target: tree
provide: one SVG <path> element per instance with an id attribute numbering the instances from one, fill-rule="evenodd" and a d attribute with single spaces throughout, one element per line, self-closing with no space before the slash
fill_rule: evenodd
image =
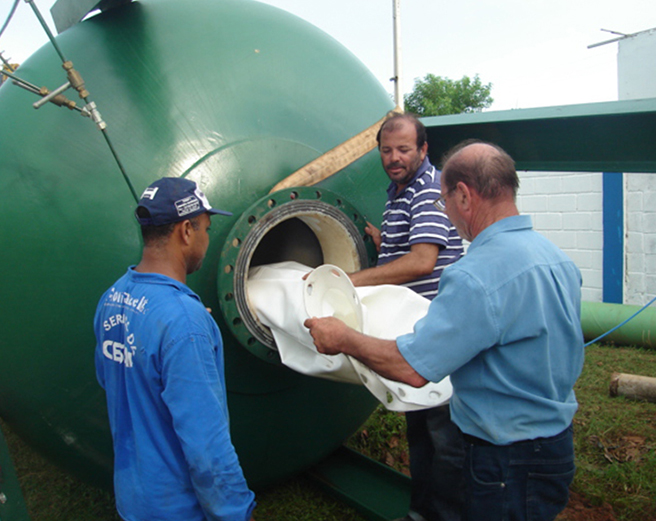
<path id="1" fill-rule="evenodd" d="M 415 84 L 412 93 L 404 95 L 404 110 L 420 117 L 477 112 L 492 105 L 493 100 L 490 96 L 492 85 L 491 83 L 484 85 L 477 74 L 473 79 L 466 76 L 459 80 L 453 80 L 428 73 L 423 79 L 415 79 Z"/>

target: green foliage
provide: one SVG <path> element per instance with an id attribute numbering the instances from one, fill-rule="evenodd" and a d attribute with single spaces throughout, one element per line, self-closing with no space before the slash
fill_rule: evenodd
<path id="1" fill-rule="evenodd" d="M 413 92 L 404 96 L 404 110 L 421 117 L 477 112 L 492 105 L 493 99 L 490 95 L 492 84 L 483 84 L 477 74 L 473 79 L 466 76 L 459 80 L 453 80 L 428 73 L 423 79 L 415 79 Z"/>
<path id="2" fill-rule="evenodd" d="M 406 437 L 406 426 L 404 414 L 387 410 L 380 404 L 360 430 L 347 441 L 346 445 L 370 458 L 385 464 L 409 476 L 409 460 L 408 445 Z"/>
<path id="3" fill-rule="evenodd" d="M 276 487 L 257 494 L 258 505 L 255 512 L 255 519 L 265 521 L 366 521 L 355 510 L 335 500 L 305 476 L 301 475 L 276 486 Z"/>

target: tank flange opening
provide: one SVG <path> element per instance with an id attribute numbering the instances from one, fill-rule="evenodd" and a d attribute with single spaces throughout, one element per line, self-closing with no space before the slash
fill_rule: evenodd
<path id="1" fill-rule="evenodd" d="M 270 194 L 253 205 L 238 219 L 226 241 L 221 257 L 218 274 L 218 289 L 222 313 L 228 327 L 244 347 L 261 358 L 270 362 L 280 362 L 270 329 L 260 322 L 249 303 L 247 291 L 248 274 L 251 267 L 286 261 L 295 261 L 311 267 L 316 267 L 323 264 L 334 264 L 349 273 L 370 266 L 375 262 L 376 254 L 373 243 L 364 231 L 366 221 L 355 208 L 338 195 L 328 191 L 315 188 L 296 188 Z"/>

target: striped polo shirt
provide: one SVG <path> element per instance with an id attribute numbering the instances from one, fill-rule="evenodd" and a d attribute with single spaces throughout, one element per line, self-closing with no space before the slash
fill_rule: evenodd
<path id="1" fill-rule="evenodd" d="M 396 194 L 397 186 L 393 181 L 387 189 L 388 197 L 381 227 L 381 246 L 377 265 L 383 265 L 409 253 L 413 244 L 426 243 L 436 244 L 441 248 L 433 273 L 402 285 L 429 299 L 433 299 L 437 294 L 440 277 L 444 268 L 459 259 L 463 253 L 463 244 L 455 228 L 444 213 L 439 211 L 433 204 L 441 195 L 440 172 L 431 164 L 426 156 L 413 179 L 400 193 Z"/>

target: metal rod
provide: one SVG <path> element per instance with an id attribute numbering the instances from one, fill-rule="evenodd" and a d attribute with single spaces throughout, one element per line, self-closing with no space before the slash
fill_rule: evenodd
<path id="1" fill-rule="evenodd" d="M 60 94 L 66 90 L 71 86 L 70 82 L 67 82 L 58 88 L 42 97 L 43 98 L 33 104 L 33 106 L 36 110 L 50 101 L 55 97 Z"/>
<path id="2" fill-rule="evenodd" d="M 106 131 L 107 130 L 102 130 L 102 133 L 119 168 L 136 203 L 138 203 L 139 199 L 133 186 L 116 152 Z"/>
<path id="3" fill-rule="evenodd" d="M 617 35 L 624 36 L 629 36 L 628 34 L 612 30 L 601 28 L 600 30 L 604 32 L 606 32 Z"/>
<path id="4" fill-rule="evenodd" d="M 626 36 L 622 36 L 620 37 L 619 37 L 608 40 L 593 44 L 587 46 L 588 49 L 590 49 L 608 44 L 622 40 L 626 38 Z"/>
<path id="5" fill-rule="evenodd" d="M 33 88 L 38 94 L 39 92 L 39 87 L 28 82 L 9 72 L 4 70 L 0 70 L 0 74 L 2 74 L 10 78 L 22 86 L 29 87 L 31 91 Z"/>
<path id="6" fill-rule="evenodd" d="M 15 0 L 13 5 L 6 20 L 3 25 L 0 29 L 0 37 L 4 32 L 5 30 L 8 26 L 17 8 L 19 1 L 20 0 Z"/>
<path id="7" fill-rule="evenodd" d="M 15 72 L 15 70 L 13 66 L 9 63 L 9 61 L 4 58 L 3 53 L 5 51 L 0 51 L 0 59 L 7 69 L 12 72 Z"/>
<path id="8" fill-rule="evenodd" d="M 393 0 L 394 35 L 394 74 L 393 81 L 395 82 L 394 89 L 394 99 L 397 106 L 402 108 L 404 103 L 402 91 L 401 52 L 400 19 L 400 0 Z"/>
<path id="9" fill-rule="evenodd" d="M 22 82 L 16 80 L 12 80 L 13 84 L 14 84 L 28 91 L 40 96 L 41 95 L 40 91 L 37 87 L 32 85 L 28 83 L 20 83 Z"/>
<path id="10" fill-rule="evenodd" d="M 626 34 L 608 30 L 604 29 L 601 29 L 602 31 L 611 33 L 621 35 L 621 36 L 611 39 L 597 43 L 586 46 L 589 49 L 601 46 L 619 41 L 636 36 L 641 32 L 636 33 Z"/>
<path id="11" fill-rule="evenodd" d="M 74 74 L 76 84 L 75 88 L 88 106 L 84 108 L 89 112 L 90 116 L 94 121 L 102 132 L 113 156 L 122 174 L 136 203 L 139 199 L 129 178 L 112 144 L 106 131 L 106 126 L 95 107 L 95 103 L 88 102 L 88 93 L 84 87 L 83 83 L 78 85 L 81 79 L 77 73 Z M 47 35 L 50 41 L 61 59 L 64 67 L 68 74 L 70 81 L 71 75 L 72 63 L 67 62 L 48 26 L 38 9 L 32 0 L 24 0 L 29 3 Z"/>
<path id="12" fill-rule="evenodd" d="M 14 76 L 13 83 L 16 85 L 30 92 L 39 96 L 44 96 L 41 90 L 36 86 L 18 78 Z M 90 113 L 86 109 L 75 106 L 71 106 L 67 104 L 67 108 L 78 111 L 83 116 L 90 117 Z M 53 101 L 55 104 L 59 104 Z"/>
<path id="13" fill-rule="evenodd" d="M 30 4 L 32 9 L 53 46 L 63 62 L 66 61 L 50 30 L 48 26 L 37 7 L 32 0 L 25 0 L 26 3 Z"/>

